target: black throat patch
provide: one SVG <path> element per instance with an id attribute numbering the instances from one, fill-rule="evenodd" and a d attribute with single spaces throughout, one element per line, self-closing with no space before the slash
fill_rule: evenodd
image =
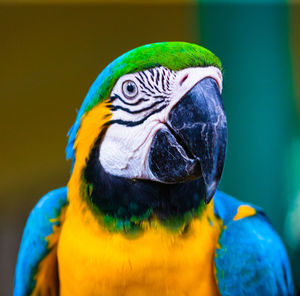
<path id="1" fill-rule="evenodd" d="M 114 219 L 125 221 L 140 221 L 149 218 L 154 215 L 161 221 L 176 217 L 182 216 L 186 213 L 198 209 L 203 201 L 204 191 L 203 179 L 201 178 L 190 182 L 174 184 L 165 184 L 157 182 L 145 180 L 133 180 L 111 175 L 104 170 L 99 160 L 100 144 L 105 131 L 103 131 L 94 146 L 92 150 L 86 166 L 83 170 L 81 191 L 82 197 L 86 199 L 92 209 Z"/>

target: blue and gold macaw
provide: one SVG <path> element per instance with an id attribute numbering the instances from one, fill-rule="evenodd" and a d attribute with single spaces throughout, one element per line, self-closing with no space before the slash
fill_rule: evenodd
<path id="1" fill-rule="evenodd" d="M 226 118 L 220 94 L 222 90 L 222 68 L 219 59 L 209 51 L 197 45 L 180 42 L 165 42 L 142 46 L 122 55 L 103 70 L 90 89 L 78 113 L 75 123 L 69 133 L 67 156 L 73 160 L 72 173 L 67 186 L 50 192 L 41 199 L 30 214 L 23 235 L 16 268 L 14 295 L 176 295 L 295 295 L 288 258 L 284 246 L 262 211 L 257 207 L 237 200 L 216 190 L 222 173 L 226 151 L 227 129 Z"/>

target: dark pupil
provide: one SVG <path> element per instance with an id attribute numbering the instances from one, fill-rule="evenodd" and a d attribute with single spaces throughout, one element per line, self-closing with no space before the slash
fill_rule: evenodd
<path id="1" fill-rule="evenodd" d="M 127 87 L 127 91 L 130 93 L 134 91 L 134 85 L 132 83 L 128 83 Z"/>

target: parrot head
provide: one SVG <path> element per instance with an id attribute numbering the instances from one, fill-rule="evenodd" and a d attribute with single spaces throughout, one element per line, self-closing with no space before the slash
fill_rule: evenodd
<path id="1" fill-rule="evenodd" d="M 105 214 L 123 218 L 143 215 L 150 209 L 160 216 L 183 213 L 200 205 L 202 201 L 209 202 L 213 196 L 221 177 L 225 158 L 227 134 L 226 117 L 221 99 L 222 83 L 221 63 L 218 58 L 209 51 L 197 45 L 181 42 L 165 42 L 146 45 L 130 51 L 119 57 L 105 68 L 92 85 L 78 113 L 76 121 L 69 133 L 69 140 L 67 148 L 67 157 L 73 159 L 72 177 L 79 188 L 79 194 L 93 206 Z"/>

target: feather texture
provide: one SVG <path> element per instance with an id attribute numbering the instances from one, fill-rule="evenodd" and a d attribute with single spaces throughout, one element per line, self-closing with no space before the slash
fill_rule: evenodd
<path id="1" fill-rule="evenodd" d="M 51 241 L 50 237 L 60 225 L 60 217 L 62 210 L 67 205 L 67 188 L 63 187 L 52 191 L 45 195 L 37 204 L 31 212 L 25 227 L 21 244 L 18 257 L 15 276 L 14 296 L 30 295 L 34 290 L 38 281 L 38 274 L 40 270 L 39 264 L 49 256 L 53 258 L 53 253 L 51 251 L 55 242 Z M 48 260 L 51 264 L 50 268 L 56 267 L 55 266 L 56 255 L 52 260 Z M 51 274 L 54 275 L 56 271 L 50 270 Z"/>
<path id="2" fill-rule="evenodd" d="M 278 295 L 294 295 L 294 288 L 288 258 L 284 247 L 281 240 L 272 227 L 262 211 L 259 208 L 247 205 L 247 207 L 251 207 L 256 213 L 248 211 L 248 215 L 240 217 L 242 211 L 238 210 L 246 205 L 218 191 L 214 199 L 215 203 L 215 212 L 223 221 L 223 229 L 218 242 L 219 246 L 216 250 L 215 265 L 216 263 L 216 275 L 219 289 L 222 296 L 249 295 L 268 295 L 273 296 Z"/>

